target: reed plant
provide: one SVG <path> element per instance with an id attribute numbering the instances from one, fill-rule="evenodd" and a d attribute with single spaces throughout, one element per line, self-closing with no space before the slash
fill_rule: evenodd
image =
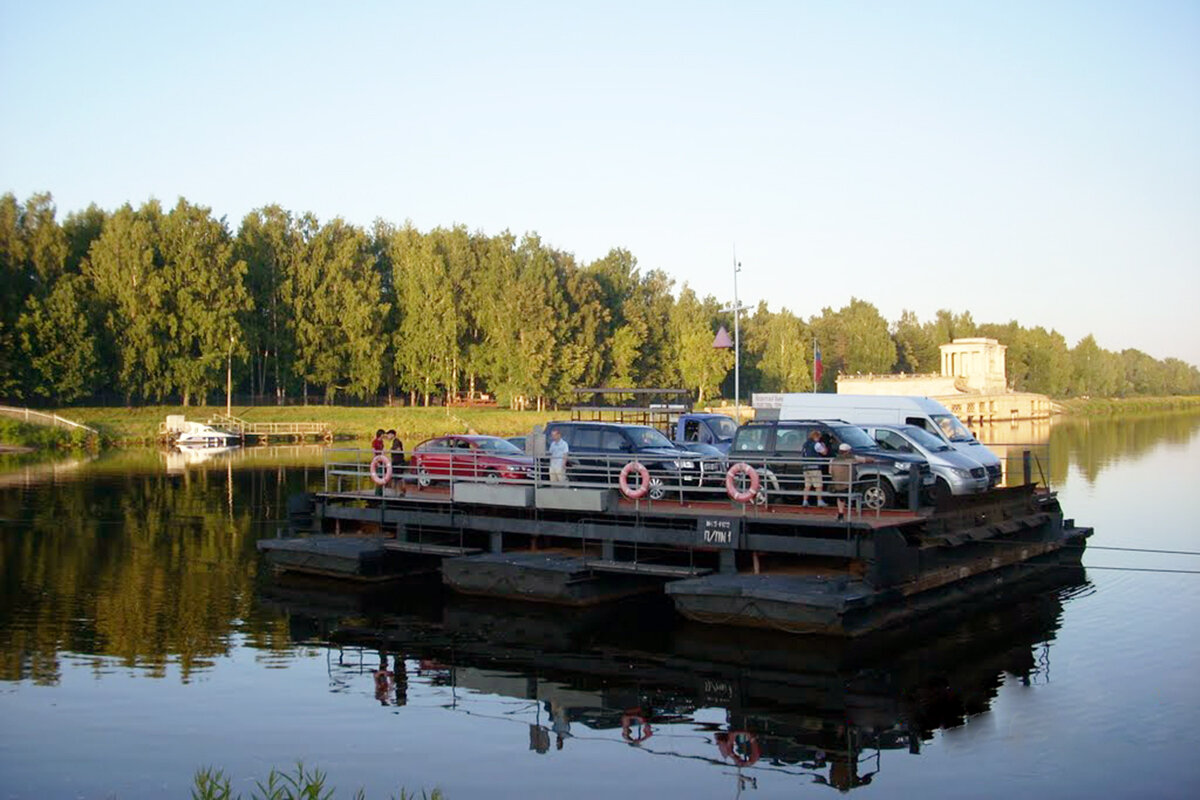
<path id="1" fill-rule="evenodd" d="M 317 768 L 307 769 L 302 762 L 298 762 L 293 774 L 272 768 L 265 781 L 256 781 L 254 791 L 248 800 L 333 800 L 336 796 L 334 787 L 327 786 L 327 775 Z M 234 795 L 230 778 L 222 770 L 204 766 L 195 772 L 191 794 L 192 800 L 240 800 L 241 794 Z M 422 790 L 419 800 L 446 800 L 440 790 L 434 789 L 431 794 Z M 393 795 L 391 800 L 418 800 L 418 796 L 402 788 L 398 797 Z M 365 792 L 360 788 L 350 796 L 356 800 L 365 800 Z"/>

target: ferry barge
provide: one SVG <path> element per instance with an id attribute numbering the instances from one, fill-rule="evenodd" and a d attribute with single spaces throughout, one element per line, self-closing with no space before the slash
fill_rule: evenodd
<path id="1" fill-rule="evenodd" d="M 773 491 L 769 503 L 737 479 L 757 476 L 752 464 L 705 476 L 697 485 L 669 487 L 660 500 L 649 500 L 636 462 L 604 470 L 604 475 L 621 474 L 615 485 L 590 479 L 551 484 L 541 463 L 524 479 L 502 479 L 463 467 L 431 480 L 410 468 L 394 476 L 386 456 L 332 449 L 327 454 L 324 489 L 297 500 L 291 512 L 303 536 L 259 541 L 265 560 L 277 572 L 295 572 L 362 581 L 396 580 L 415 573 L 440 571 L 442 582 L 459 593 L 584 607 L 644 592 L 664 592 L 682 616 L 702 622 L 852 637 L 883 629 L 971 599 L 1045 566 L 1078 563 L 1091 530 L 1065 518 L 1054 492 L 1033 482 L 1027 453 L 1021 483 L 975 495 L 938 498 L 936 506 L 922 505 L 914 487 L 905 508 L 871 510 L 863 507 L 859 491 L 845 493 L 845 517 L 836 511 L 836 496 L 825 492 L 828 507 L 803 507 L 799 491 Z"/>

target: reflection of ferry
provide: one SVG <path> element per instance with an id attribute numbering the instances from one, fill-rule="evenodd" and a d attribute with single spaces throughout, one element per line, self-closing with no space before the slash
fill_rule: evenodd
<path id="1" fill-rule="evenodd" d="M 901 633 L 854 638 L 793 637 L 774 631 L 713 627 L 677 620 L 663 599 L 570 611 L 548 606 L 449 598 L 436 622 L 429 607 L 365 624 L 358 613 L 327 631 L 338 661 L 355 652 L 363 665 L 379 662 L 376 697 L 386 704 L 405 705 L 410 681 L 453 688 L 453 709 L 477 714 L 475 693 L 532 701 L 518 733 L 537 753 L 616 740 L 655 755 L 686 758 L 738 769 L 740 781 L 775 772 L 846 790 L 878 779 L 883 751 L 900 749 L 917 754 L 937 729 L 953 728 L 988 709 L 1008 673 L 1027 684 L 1046 679 L 1049 651 L 1068 592 L 1086 584 L 1080 566 L 1045 569 L 990 597 L 987 604 L 970 604 L 970 615 L 928 620 Z M 713 711 L 723 712 L 724 722 L 714 720 Z"/>

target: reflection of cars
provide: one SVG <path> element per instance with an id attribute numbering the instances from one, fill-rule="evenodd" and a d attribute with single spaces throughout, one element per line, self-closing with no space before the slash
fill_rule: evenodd
<path id="1" fill-rule="evenodd" d="M 961 495 L 985 491 L 989 485 L 988 471 L 984 466 L 946 443 L 942 439 L 915 425 L 864 425 L 864 430 L 887 452 L 915 453 L 924 456 L 929 462 L 936 479 L 932 492 L 934 500 L 950 495 Z"/>
<path id="2" fill-rule="evenodd" d="M 719 463 L 705 462 L 702 455 L 679 448 L 660 432 L 650 426 L 603 422 L 550 422 L 545 429 L 547 444 L 553 431 L 558 430 L 569 445 L 568 476 L 571 481 L 598 481 L 614 485 L 624 464 L 636 459 L 645 466 L 650 476 L 649 497 L 654 500 L 662 499 L 668 489 L 699 488 L 706 469 L 720 470 Z"/>
<path id="3" fill-rule="evenodd" d="M 772 484 L 785 491 L 798 492 L 803 485 L 801 448 L 812 430 L 818 430 L 829 454 L 835 454 L 841 443 L 850 444 L 853 454 L 871 459 L 866 463 L 854 464 L 855 490 L 862 495 L 863 503 L 871 508 L 895 506 L 897 497 L 905 498 L 911 465 L 917 464 L 923 487 L 932 488 L 935 479 L 925 458 L 911 453 L 884 452 L 875 441 L 859 427 L 841 421 L 787 420 L 764 420 L 743 424 L 737 431 L 730 452 L 730 461 L 740 460 L 770 470 Z M 828 473 L 827 459 L 822 466 L 822 471 Z"/>
<path id="4" fill-rule="evenodd" d="M 412 452 L 412 468 L 420 485 L 427 486 L 435 479 L 445 479 L 461 477 L 480 478 L 491 481 L 527 479 L 532 477 L 533 460 L 511 443 L 501 437 L 481 435 L 448 435 L 427 440 L 417 445 Z"/>

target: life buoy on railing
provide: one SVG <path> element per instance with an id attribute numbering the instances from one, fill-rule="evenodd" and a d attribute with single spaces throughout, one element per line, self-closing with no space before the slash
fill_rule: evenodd
<path id="1" fill-rule="evenodd" d="M 744 462 L 739 462 L 732 465 L 727 472 L 725 483 L 728 495 L 736 502 L 747 503 L 754 499 L 760 487 L 760 480 L 758 472 L 751 466 Z M 744 491 L 738 491 L 735 485 L 736 477 L 742 473 L 749 479 L 749 485 Z"/>
<path id="2" fill-rule="evenodd" d="M 383 454 L 379 454 L 374 457 L 370 463 L 370 475 L 373 482 L 380 486 L 386 485 L 391 479 L 393 474 L 391 461 L 389 456 Z M 383 469 L 382 473 L 378 472 L 377 465 L 382 465 Z"/>
<path id="3" fill-rule="evenodd" d="M 650 487 L 650 475 L 646 466 L 636 461 L 632 461 L 625 464 L 620 472 L 618 481 L 620 490 L 627 498 L 635 500 L 646 495 Z M 640 477 L 640 485 L 636 488 L 631 487 L 628 480 L 630 474 L 636 471 Z"/>
<path id="4" fill-rule="evenodd" d="M 732 731 L 716 735 L 718 747 L 723 756 L 730 758 L 737 767 L 749 767 L 758 761 L 761 755 L 760 747 L 756 736 L 752 733 L 745 731 Z"/>
<path id="5" fill-rule="evenodd" d="M 629 744 L 639 745 L 654 734 L 649 723 L 641 714 L 640 710 L 625 713 L 622 717 L 622 736 Z"/>

